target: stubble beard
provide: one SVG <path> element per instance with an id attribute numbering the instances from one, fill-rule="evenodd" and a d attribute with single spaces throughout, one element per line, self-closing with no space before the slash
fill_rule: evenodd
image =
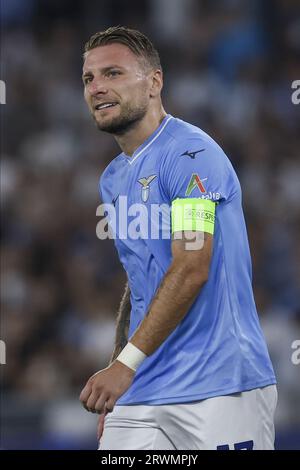
<path id="1" fill-rule="evenodd" d="M 134 108 L 127 104 L 121 111 L 118 117 L 113 118 L 109 121 L 101 123 L 97 121 L 95 117 L 94 117 L 98 130 L 106 132 L 118 136 L 123 135 L 127 132 L 132 129 L 143 119 L 147 112 L 148 107 L 146 103 L 142 103 Z"/>

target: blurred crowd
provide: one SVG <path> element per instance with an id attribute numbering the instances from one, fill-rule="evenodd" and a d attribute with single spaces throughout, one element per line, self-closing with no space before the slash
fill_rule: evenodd
<path id="1" fill-rule="evenodd" d="M 1 78 L 6 84 L 6 105 L 1 105 L 1 338 L 7 345 L 7 364 L 1 367 L 2 390 L 1 445 L 5 448 L 90 448 L 96 447 L 95 436 L 96 417 L 80 409 L 78 396 L 88 376 L 107 365 L 113 346 L 116 313 L 126 278 L 117 257 L 112 240 L 99 241 L 96 236 L 99 175 L 119 150 L 112 137 L 98 132 L 84 103 L 81 76 L 83 45 L 90 35 L 112 25 L 120 24 L 139 29 L 149 35 L 160 52 L 165 80 L 163 98 L 166 111 L 199 126 L 220 143 L 235 167 L 243 189 L 243 202 L 253 262 L 253 283 L 258 310 L 279 382 L 279 401 L 276 419 L 279 447 L 296 446 L 295 433 L 300 437 L 300 366 L 292 363 L 292 342 L 300 337 L 300 215 L 299 192 L 300 106 L 292 103 L 292 82 L 300 78 L 300 9 L 298 0 L 109 0 L 9 0 L 3 0 L 1 7 L 2 25 Z"/>

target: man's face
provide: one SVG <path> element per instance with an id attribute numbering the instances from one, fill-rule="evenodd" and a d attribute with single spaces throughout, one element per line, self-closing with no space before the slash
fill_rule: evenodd
<path id="1" fill-rule="evenodd" d="M 128 48 L 122 44 L 115 43 L 98 47 L 87 52 L 85 58 L 83 69 L 84 95 L 86 101 L 99 129 L 111 133 L 118 135 L 123 134 L 130 129 L 145 116 L 149 105 L 151 80 L 149 78 L 149 73 L 141 60 Z"/>

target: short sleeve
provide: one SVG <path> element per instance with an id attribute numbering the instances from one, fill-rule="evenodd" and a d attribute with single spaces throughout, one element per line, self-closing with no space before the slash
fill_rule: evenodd
<path id="1" fill-rule="evenodd" d="M 187 139 L 182 143 L 170 146 L 161 167 L 161 180 L 162 188 L 170 203 L 178 198 L 196 198 L 209 199 L 215 202 L 227 201 L 234 189 L 234 184 L 231 171 L 234 172 L 228 159 L 220 147 L 212 141 L 205 141 L 200 138 Z"/>

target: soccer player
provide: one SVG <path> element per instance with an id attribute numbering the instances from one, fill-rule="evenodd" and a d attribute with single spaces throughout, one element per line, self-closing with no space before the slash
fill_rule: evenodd
<path id="1" fill-rule="evenodd" d="M 213 139 L 200 129 L 166 113 L 161 100 L 163 78 L 159 55 L 147 37 L 140 32 L 123 27 L 112 27 L 91 37 L 85 46 L 83 73 L 85 99 L 98 128 L 113 135 L 122 151 L 106 168 L 100 179 L 100 196 L 106 205 L 112 204 L 116 210 L 115 243 L 121 261 L 127 273 L 128 281 L 118 316 L 115 350 L 110 365 L 92 376 L 81 392 L 80 399 L 86 410 L 106 416 L 99 449 L 274 449 L 274 430 L 273 417 L 277 399 L 276 380 L 259 323 L 251 285 L 251 262 L 241 200 L 241 188 L 235 172 L 229 160 Z M 144 229 L 139 237 L 130 228 L 132 208 L 143 207 L 144 219 L 157 229 L 159 237 Z M 161 219 L 157 227 L 151 210 L 154 205 L 170 207 L 170 230 L 167 238 Z M 129 206 L 125 231 L 120 219 L 124 216 L 124 199 Z"/>

